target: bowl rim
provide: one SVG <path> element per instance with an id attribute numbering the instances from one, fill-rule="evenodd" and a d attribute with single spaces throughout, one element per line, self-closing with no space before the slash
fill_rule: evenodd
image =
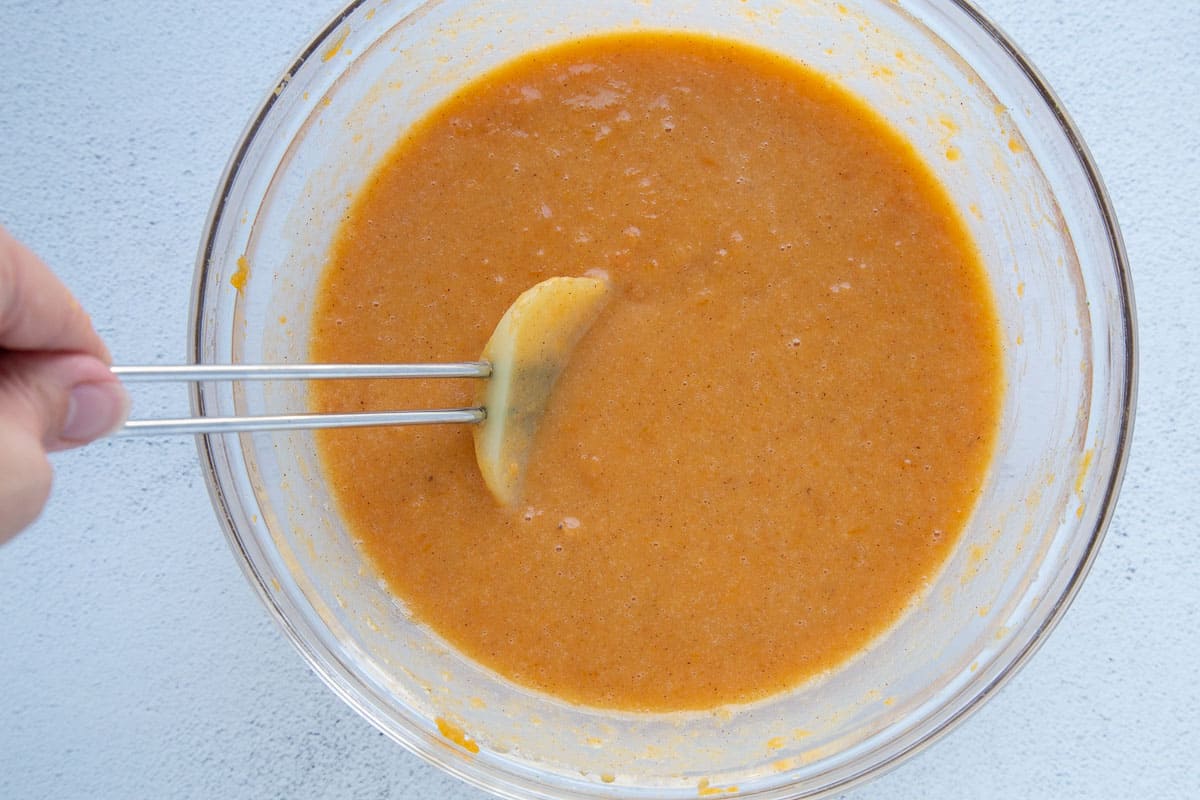
<path id="1" fill-rule="evenodd" d="M 1089 148 L 1058 96 L 1024 52 L 970 0 L 926 0 L 952 13 L 960 13 L 1008 56 L 1056 120 L 1086 178 L 1104 230 L 1115 271 L 1116 307 L 1124 358 L 1114 366 L 1120 377 L 1110 387 L 1121 410 L 1108 475 L 1084 552 L 1049 611 L 1019 649 L 980 687 L 970 683 L 954 696 L 969 695 L 948 717 L 931 717 L 927 726 L 914 728 L 912 739 L 874 762 L 815 791 L 822 795 L 849 789 L 893 770 L 961 725 L 1028 663 L 1063 617 L 1088 575 L 1112 518 L 1128 462 L 1133 435 L 1138 377 L 1138 342 L 1134 296 L 1128 256 L 1111 199 Z M 205 481 L 219 523 L 244 575 L 281 629 L 312 670 L 339 698 L 392 740 L 429 763 L 478 788 L 507 797 L 525 797 L 532 787 L 515 775 L 503 774 L 503 784 L 496 784 L 497 773 L 486 766 L 467 766 L 464 758 L 448 760 L 406 738 L 386 724 L 382 716 L 356 693 L 358 680 L 301 633 L 275 599 L 236 528 L 236 516 L 218 476 L 217 436 L 197 435 L 196 445 Z M 303 47 L 277 79 L 244 128 L 220 178 L 208 212 L 195 264 L 188 323 L 188 358 L 191 363 L 204 363 L 203 318 L 218 229 L 249 153 L 282 96 L 281 88 L 314 56 L 325 51 L 343 23 L 371 0 L 349 0 Z M 192 413 L 207 416 L 206 401 L 197 383 L 189 387 Z M 779 787 L 737 796 L 802 797 L 815 793 L 782 794 Z M 441 0 L 410 0 L 405 5 L 410 14 Z"/>

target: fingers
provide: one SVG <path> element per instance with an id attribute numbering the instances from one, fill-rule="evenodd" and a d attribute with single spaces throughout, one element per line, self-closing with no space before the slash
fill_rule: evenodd
<path id="1" fill-rule="evenodd" d="M 0 416 L 0 474 L 4 479 L 0 481 L 0 544 L 5 542 L 35 520 L 45 503 L 50 492 L 52 469 L 39 441 L 25 430 L 14 425 L 12 421 Z"/>
<path id="2" fill-rule="evenodd" d="M 38 258 L 0 227 L 0 543 L 7 539 L 36 519 L 49 494 L 53 471 L 45 453 L 85 444 L 118 428 L 128 413 L 129 397 L 110 370 L 111 357 L 88 317 L 69 291 Z"/>
<path id="3" fill-rule="evenodd" d="M 42 354 L 9 352 L 0 354 L 0 544 L 34 520 L 46 501 L 50 490 L 52 471 L 46 453 L 85 444 L 116 429 L 127 416 L 129 405 L 128 396 L 105 362 L 91 355 L 75 354 Z"/>
<path id="4" fill-rule="evenodd" d="M 111 357 L 105 345 L 93 328 L 90 319 L 69 291 L 40 259 L 0 227 L 0 350 L 61 351 L 87 353 L 107 364 L 111 364 Z"/>

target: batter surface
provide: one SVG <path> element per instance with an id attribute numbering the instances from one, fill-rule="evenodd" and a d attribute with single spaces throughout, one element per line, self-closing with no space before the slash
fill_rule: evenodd
<path id="1" fill-rule="evenodd" d="M 317 435 L 322 467 L 343 517 L 380 573 L 415 614 L 464 653 L 516 681 L 579 703 L 639 710 L 695 709 L 758 699 L 840 665 L 893 623 L 945 560 L 975 502 L 993 450 L 1001 386 L 999 329 L 986 276 L 955 207 L 910 146 L 869 109 L 819 74 L 761 51 L 721 39 L 629 32 L 530 54 L 467 86 L 404 136 L 359 194 L 337 238 L 319 292 L 310 347 L 315 362 L 475 360 L 510 302 L 543 278 L 604 270 L 614 283 L 614 298 L 572 355 L 541 426 L 521 504 L 506 510 L 487 493 L 475 464 L 471 430 L 456 426 L 327 431 Z M 314 411 L 469 406 L 479 388 L 470 382 L 346 382 L 314 385 Z"/>

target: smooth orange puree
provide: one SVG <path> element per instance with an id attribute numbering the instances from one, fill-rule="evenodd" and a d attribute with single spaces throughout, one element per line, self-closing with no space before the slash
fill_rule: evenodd
<path id="1" fill-rule="evenodd" d="M 460 426 L 322 432 L 318 439 L 322 465 L 345 521 L 390 587 L 422 620 L 466 654 L 517 682 L 583 704 L 641 710 L 694 709 L 761 698 L 842 664 L 895 621 L 946 560 L 977 497 L 993 450 L 1001 383 L 998 325 L 985 273 L 959 215 L 927 166 L 876 114 L 820 74 L 756 49 L 720 39 L 632 32 L 585 40 L 527 55 L 467 86 L 404 136 L 359 194 L 332 249 L 315 310 L 310 356 L 317 361 L 457 361 L 477 358 L 499 318 L 521 292 L 547 277 L 605 270 L 615 294 L 562 373 L 537 437 L 521 503 L 506 510 L 487 493 L 475 464 L 471 430 Z M 479 387 L 466 381 L 318 384 L 316 410 L 465 406 Z"/>

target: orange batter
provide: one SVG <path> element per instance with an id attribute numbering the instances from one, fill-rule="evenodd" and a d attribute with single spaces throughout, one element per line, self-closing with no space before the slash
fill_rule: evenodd
<path id="1" fill-rule="evenodd" d="M 867 108 L 820 75 L 767 53 L 721 39 L 630 32 L 590 39 L 524 57 L 466 87 L 403 137 L 360 193 L 333 247 L 316 306 L 310 356 L 317 361 L 454 361 L 476 359 L 504 310 L 524 289 L 550 276 L 602 269 L 613 279 L 615 297 L 572 355 L 541 426 L 521 505 L 505 510 L 488 494 L 476 468 L 470 429 L 454 427 L 324 431 L 318 437 L 322 465 L 342 515 L 383 577 L 418 617 L 471 657 L 518 682 L 579 703 L 639 710 L 693 709 L 757 699 L 839 665 L 891 625 L 945 560 L 975 502 L 992 453 L 1001 384 L 998 325 L 984 271 L 955 208 L 912 148 Z M 313 404 L 319 411 L 469 406 L 478 387 L 469 381 L 317 384 Z"/>

